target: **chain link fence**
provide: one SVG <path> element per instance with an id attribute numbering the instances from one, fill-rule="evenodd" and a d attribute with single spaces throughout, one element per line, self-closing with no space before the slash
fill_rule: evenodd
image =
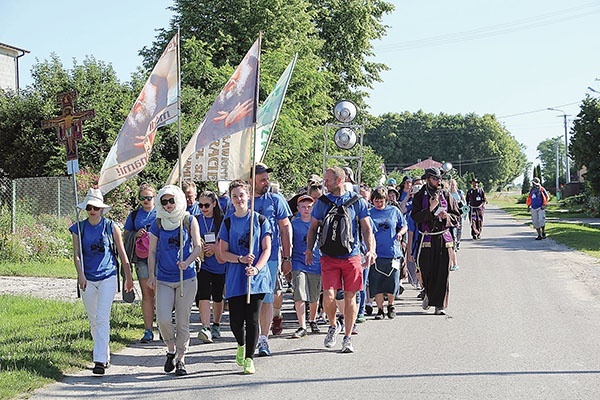
<path id="1" fill-rule="evenodd" d="M 65 217 L 75 218 L 75 198 L 73 181 L 71 177 L 34 177 L 36 178 L 4 179 L 0 179 L 0 208 L 2 216 L 2 222 L 0 226 L 0 234 L 5 235 L 10 233 L 14 234 L 21 224 L 27 225 L 34 222 L 50 220 L 54 217 L 58 219 Z"/>

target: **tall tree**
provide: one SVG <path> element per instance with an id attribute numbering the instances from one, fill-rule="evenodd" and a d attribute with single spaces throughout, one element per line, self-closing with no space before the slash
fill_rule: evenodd
<path id="1" fill-rule="evenodd" d="M 589 184 L 593 194 L 600 195 L 600 103 L 597 98 L 593 98 L 588 95 L 583 101 L 580 107 L 580 111 L 576 119 L 572 130 L 573 134 L 569 147 L 570 155 L 575 161 L 578 168 L 585 167 L 587 171 L 584 176 L 585 179 Z"/>
<path id="2" fill-rule="evenodd" d="M 565 146 L 560 136 L 548 139 L 543 141 L 537 146 L 538 156 L 541 162 L 542 180 L 547 189 L 556 189 L 556 179 L 557 173 L 556 166 L 558 157 L 558 167 L 559 185 L 565 182 L 564 175 L 565 167 L 564 163 L 565 151 Z"/>

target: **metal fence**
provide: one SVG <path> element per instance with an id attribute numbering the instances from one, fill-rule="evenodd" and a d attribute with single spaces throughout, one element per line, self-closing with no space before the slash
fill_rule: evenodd
<path id="1" fill-rule="evenodd" d="M 69 216 L 75 217 L 75 201 L 74 186 L 72 177 L 34 177 L 36 178 L 0 179 L 0 210 L 2 222 L 0 226 L 0 234 L 15 233 L 19 222 L 27 223 L 28 219 L 20 216 L 33 216 L 32 220 L 41 215 L 55 216 L 59 218 Z"/>

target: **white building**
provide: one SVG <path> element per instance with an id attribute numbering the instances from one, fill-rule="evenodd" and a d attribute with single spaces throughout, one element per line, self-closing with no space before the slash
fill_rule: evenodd
<path id="1" fill-rule="evenodd" d="M 19 68 L 18 59 L 28 53 L 30 52 L 4 43 L 0 43 L 0 89 L 6 89 L 17 90 L 19 87 Z"/>

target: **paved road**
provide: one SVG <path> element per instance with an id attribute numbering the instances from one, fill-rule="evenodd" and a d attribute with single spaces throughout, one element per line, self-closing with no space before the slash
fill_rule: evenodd
<path id="1" fill-rule="evenodd" d="M 134 345 L 112 357 L 113 365 L 104 377 L 92 377 L 90 369 L 68 376 L 63 382 L 51 385 L 36 392 L 33 399 L 97 398 L 124 399 L 151 398 L 156 399 L 191 398 L 216 399 L 371 399 L 375 397 L 393 399 L 594 399 L 600 398 L 600 301 L 600 264 L 584 254 L 572 251 L 550 240 L 534 241 L 534 231 L 491 206 L 486 213 L 486 224 L 481 241 L 471 241 L 467 231 L 459 254 L 460 270 L 452 273 L 449 316 L 435 316 L 421 309 L 414 290 L 408 288 L 396 305 L 398 316 L 395 320 L 369 321 L 360 325 L 360 332 L 353 340 L 356 353 L 343 354 L 323 348 L 324 333 L 297 340 L 287 338 L 295 329 L 292 310 L 287 302 L 285 335 L 271 339 L 272 357 L 256 359 L 257 375 L 244 376 L 234 362 L 235 343 L 229 330 L 222 340 L 214 344 L 201 344 L 194 337 L 187 360 L 189 376 L 180 378 L 162 373 L 165 348 L 158 341 L 151 345 Z M 193 318 L 197 330 L 197 314 Z"/>

